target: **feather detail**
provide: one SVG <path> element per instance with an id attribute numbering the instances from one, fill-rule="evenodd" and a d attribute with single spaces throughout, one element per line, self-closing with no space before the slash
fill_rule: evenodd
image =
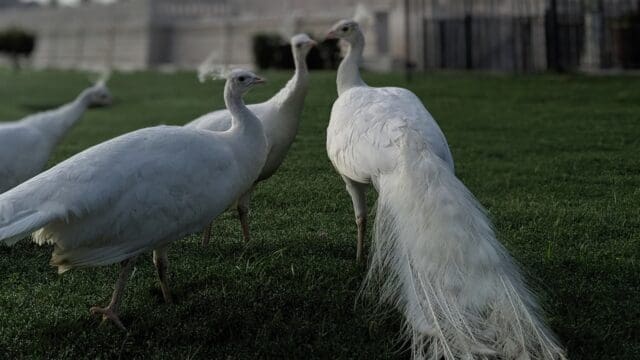
<path id="1" fill-rule="evenodd" d="M 34 242 L 41 244 L 53 244 L 55 248 L 51 262 L 63 272 L 73 267 L 99 266 L 121 261 L 145 251 L 156 249 L 188 233 L 200 230 L 205 224 L 224 210 L 239 196 L 247 191 L 258 176 L 266 158 L 267 146 L 262 124 L 244 105 L 241 96 L 251 85 L 234 85 L 234 78 L 259 78 L 251 72 L 236 70 L 225 85 L 225 102 L 233 114 L 233 126 L 227 132 L 214 132 L 171 126 L 161 126 L 137 130 L 92 147 L 0 195 L 0 242 L 12 244 L 32 231 Z"/>
<path id="2" fill-rule="evenodd" d="M 362 184 L 373 183 L 379 193 L 370 266 L 361 290 L 377 290 L 380 303 L 389 303 L 404 313 L 406 329 L 412 342 L 413 359 L 451 360 L 458 359 L 531 359 L 542 360 L 565 359 L 564 352 L 551 332 L 540 319 L 539 309 L 534 296 L 527 288 L 518 268 L 496 236 L 484 209 L 455 175 L 453 161 L 447 142 L 439 127 L 418 98 L 408 90 L 396 88 L 371 88 L 362 82 L 358 68 L 364 45 L 364 37 L 358 23 L 351 20 L 343 20 L 333 26 L 328 34 L 349 42 L 349 55 L 341 62 L 337 78 L 338 98 L 334 104 L 327 132 L 327 153 L 347 184 L 358 218 L 364 213 Z"/>
<path id="3" fill-rule="evenodd" d="M 35 230 L 41 227 L 52 219 L 50 214 L 32 210 L 14 213 L 5 210 L 0 212 L 0 217 L 4 219 L 3 223 L 0 227 L 0 238 L 6 245 L 11 246 L 19 241 Z"/>
<path id="4" fill-rule="evenodd" d="M 379 193 L 374 244 L 365 288 L 378 288 L 381 301 L 390 302 L 403 311 L 413 340 L 412 351 L 414 359 L 474 359 L 492 356 L 508 359 L 564 359 L 564 353 L 552 333 L 540 322 L 536 300 L 526 287 L 519 270 L 504 248 L 498 241 L 483 208 L 440 158 L 424 148 L 424 142 L 406 141 L 410 134 L 401 140 L 403 158 L 397 171 L 379 176 L 378 185 Z"/>

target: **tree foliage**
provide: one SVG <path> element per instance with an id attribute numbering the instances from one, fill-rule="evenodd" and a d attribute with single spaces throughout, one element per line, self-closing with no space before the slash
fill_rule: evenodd
<path id="1" fill-rule="evenodd" d="M 19 68 L 19 61 L 21 57 L 29 57 L 31 54 L 35 46 L 35 35 L 28 31 L 18 28 L 8 28 L 0 32 L 0 54 L 4 54 L 10 57 L 14 65 L 14 67 Z"/>
<path id="2" fill-rule="evenodd" d="M 294 69 L 294 62 L 290 44 L 279 35 L 275 34 L 258 34 L 253 37 L 253 52 L 255 64 L 259 69 Z M 306 60 L 309 69 L 334 69 L 338 66 L 340 59 L 340 51 L 336 40 L 325 40 L 312 49 L 309 53 Z"/>

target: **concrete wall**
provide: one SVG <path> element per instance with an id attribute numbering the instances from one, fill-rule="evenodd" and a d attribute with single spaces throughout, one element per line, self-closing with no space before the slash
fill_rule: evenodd
<path id="1" fill-rule="evenodd" d="M 29 29 L 37 34 L 37 42 L 32 61 L 35 68 L 99 68 L 111 66 L 122 69 L 142 69 L 148 67 L 150 11 L 149 13 L 150 0 L 137 0 L 120 3 L 116 6 L 109 6 L 94 4 L 77 7 L 39 7 L 3 9 L 0 13 L 0 28 L 15 26 Z"/>
<path id="2" fill-rule="evenodd" d="M 474 68 L 502 70 L 542 70 L 547 68 L 545 21 L 549 0 L 253 0 L 129 0 L 110 5 L 90 4 L 72 8 L 66 7 L 54 8 L 48 7 L 4 8 L 0 13 L 0 28 L 15 25 L 32 29 L 39 35 L 33 61 L 35 67 L 78 68 L 95 68 L 108 66 L 119 69 L 139 69 L 155 67 L 196 68 L 206 57 L 221 64 L 250 65 L 253 61 L 251 46 L 253 36 L 258 33 L 280 33 L 285 39 L 298 32 L 306 32 L 321 39 L 331 24 L 342 18 L 350 18 L 358 11 L 366 34 L 365 65 L 378 70 L 402 69 L 408 59 L 419 69 L 446 67 L 464 68 L 471 58 Z M 470 41 L 466 37 L 465 16 L 472 16 Z M 591 46 L 589 58 L 598 57 L 597 47 Z"/>
<path id="3" fill-rule="evenodd" d="M 298 32 L 308 32 L 317 38 L 322 38 L 330 26 L 339 19 L 352 17 L 359 3 L 366 3 L 365 15 L 373 19 L 378 14 L 384 14 L 388 20 L 387 29 L 373 31 L 375 23 L 365 27 L 368 43 L 365 53 L 366 63 L 372 68 L 387 69 L 403 61 L 405 53 L 404 41 L 403 12 L 397 7 L 403 1 L 391 0 L 371 0 L 367 1 L 345 0 L 180 0 L 129 0 L 110 5 L 89 4 L 77 7 L 35 7 L 4 10 L 0 13 L 0 28 L 14 25 L 30 29 L 38 34 L 38 39 L 32 65 L 38 68 L 98 68 L 107 66 L 119 69 L 139 69 L 163 66 L 182 68 L 195 68 L 207 57 L 224 64 L 249 65 L 254 61 L 251 49 L 253 35 L 260 33 L 278 33 L 287 38 Z M 383 42 L 388 45 L 383 53 L 376 46 L 382 33 L 387 37 Z"/>
<path id="4" fill-rule="evenodd" d="M 38 39 L 33 58 L 33 65 L 38 68 L 98 68 L 107 66 L 119 69 L 139 69 L 161 66 L 184 68 L 196 68 L 207 56 L 225 64 L 250 65 L 253 61 L 251 50 L 253 36 L 258 33 L 279 33 L 286 39 L 297 32 L 306 31 L 320 39 L 337 19 L 352 17 L 359 2 L 366 3 L 367 12 L 373 15 L 377 13 L 389 13 L 389 28 L 385 42 L 392 45 L 384 54 L 376 50 L 377 33 L 371 31 L 373 24 L 367 28 L 367 38 L 371 45 L 366 48 L 367 63 L 374 67 L 385 69 L 404 55 L 402 18 L 397 16 L 397 0 L 327 0 L 323 1 L 307 0 L 129 0 L 110 5 L 89 4 L 77 7 L 36 7 L 11 9 L 0 12 L 0 28 L 18 26 L 30 29 L 38 34 Z"/>
<path id="5" fill-rule="evenodd" d="M 173 2 L 163 0 L 156 2 L 154 21 L 155 48 L 161 49 L 152 56 L 152 63 L 157 65 L 169 63 L 182 68 L 193 68 L 209 57 L 222 64 L 249 65 L 253 62 L 253 56 L 251 51 L 253 35 L 260 33 L 277 33 L 282 35 L 285 39 L 299 32 L 306 32 L 320 40 L 334 22 L 344 17 L 350 17 L 354 14 L 358 1 L 327 0 L 322 2 L 297 0 L 236 0 L 232 1 L 222 0 L 206 2 L 197 0 L 182 2 L 178 5 Z M 367 7 L 373 11 L 390 11 L 397 1 L 389 0 L 376 0 L 368 2 Z M 375 47 L 367 47 L 366 57 L 374 64 L 384 56 L 375 51 Z M 374 39 L 374 34 L 368 34 L 368 38 Z M 392 44 L 398 41 L 387 41 Z M 196 18 L 197 13 L 203 15 Z"/>

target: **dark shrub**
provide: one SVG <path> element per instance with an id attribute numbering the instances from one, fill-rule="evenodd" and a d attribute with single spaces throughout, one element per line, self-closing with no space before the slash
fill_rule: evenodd
<path id="1" fill-rule="evenodd" d="M 261 69 L 265 69 L 270 68 L 274 66 L 274 52 L 277 47 L 281 45 L 281 39 L 278 35 L 268 34 L 258 34 L 253 37 L 253 50 L 254 60 L 257 67 Z"/>
<path id="2" fill-rule="evenodd" d="M 340 53 L 340 49 L 338 45 L 338 40 L 335 39 L 323 40 L 316 48 L 313 48 L 308 57 L 309 69 L 337 69 L 341 59 Z"/>
<path id="3" fill-rule="evenodd" d="M 253 51 L 255 64 L 258 68 L 263 69 L 273 68 L 274 69 L 294 69 L 294 63 L 290 44 L 278 35 L 272 34 L 258 34 L 253 37 Z M 307 62 L 309 69 L 334 69 L 338 66 L 340 59 L 340 51 L 336 40 L 325 40 L 316 47 L 312 49 L 307 57 Z"/>
<path id="4" fill-rule="evenodd" d="M 0 53 L 6 54 L 11 58 L 15 68 L 19 69 L 19 59 L 22 57 L 29 57 L 35 46 L 35 37 L 31 32 L 16 28 L 10 28 L 0 32 Z"/>

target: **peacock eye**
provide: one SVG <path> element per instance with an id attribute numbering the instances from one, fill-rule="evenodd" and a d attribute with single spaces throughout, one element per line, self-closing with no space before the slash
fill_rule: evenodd
<path id="1" fill-rule="evenodd" d="M 295 47 L 297 48 L 301 48 L 302 44 L 296 44 Z"/>
<path id="2" fill-rule="evenodd" d="M 350 29 L 349 28 L 348 26 L 344 26 L 341 30 L 344 32 L 346 32 Z"/>
<path id="3" fill-rule="evenodd" d="M 244 76 L 241 76 L 237 79 L 241 82 L 244 82 L 245 78 Z"/>

